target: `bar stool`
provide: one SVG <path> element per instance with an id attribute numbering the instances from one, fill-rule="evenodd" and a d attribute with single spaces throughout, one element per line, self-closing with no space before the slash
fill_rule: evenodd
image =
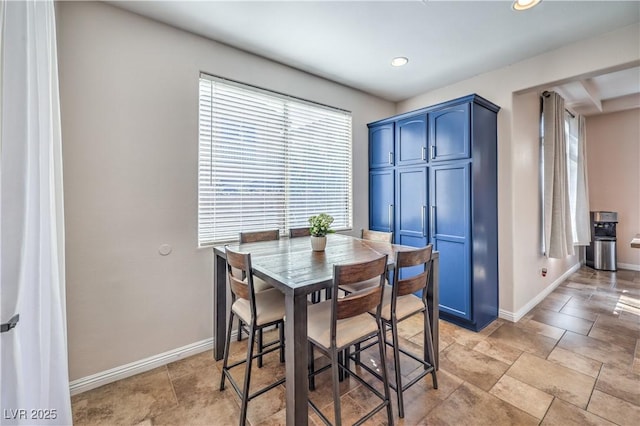
<path id="1" fill-rule="evenodd" d="M 239 240 L 240 244 L 267 241 L 279 240 L 280 234 L 278 229 L 274 229 L 272 230 L 241 232 L 239 234 Z M 255 293 L 257 293 L 274 288 L 271 285 L 258 277 L 253 277 Z M 258 338 L 258 347 L 261 352 L 263 348 L 263 333 L 261 329 Z M 237 341 L 241 341 L 243 329 L 239 320 L 238 324 Z M 258 367 L 262 369 L 263 363 L 262 356 L 258 358 Z"/>
<path id="2" fill-rule="evenodd" d="M 336 296 L 339 285 L 376 280 L 378 284 L 365 291 L 342 298 L 336 297 L 308 307 L 309 370 L 309 389 L 315 389 L 315 375 L 331 367 L 333 382 L 332 390 L 336 425 L 341 425 L 341 407 L 339 387 L 339 370 L 347 370 L 347 366 L 341 362 L 339 354 L 351 345 L 372 339 L 376 340 L 380 350 L 381 368 L 384 393 L 380 392 L 352 371 L 348 373 L 383 401 L 354 424 L 362 424 L 386 407 L 389 424 L 393 424 L 385 358 L 383 328 L 380 321 L 382 296 L 382 290 L 384 285 L 387 261 L 387 256 L 385 255 L 372 261 L 346 265 L 334 265 L 333 278 L 333 289 Z M 315 372 L 314 363 L 314 348 L 318 349 L 331 359 L 331 363 Z M 327 425 L 331 423 L 313 402 L 308 401 L 312 408 Z M 369 311 L 376 311 L 375 317 L 369 314 Z M 330 324 L 329 330 L 326 324 Z"/>
<path id="3" fill-rule="evenodd" d="M 392 346 L 394 355 L 395 381 L 390 383 L 390 387 L 396 391 L 398 403 L 399 417 L 404 418 L 403 392 L 427 375 L 431 373 L 434 389 L 438 388 L 435 364 L 434 348 L 426 298 L 432 267 L 432 254 L 433 248 L 431 244 L 423 248 L 396 253 L 396 272 L 393 277 L 393 286 L 385 286 L 380 318 L 384 326 L 390 328 L 392 335 L 392 344 L 386 340 L 386 331 L 384 334 L 385 344 Z M 422 359 L 400 347 L 397 327 L 398 323 L 422 311 L 424 317 L 423 342 L 423 350 Z M 410 357 L 423 365 L 424 371 L 403 386 L 400 359 L 400 353 Z M 407 278 L 400 278 L 400 270 L 404 270 L 402 275 L 407 275 L 407 268 L 418 268 L 421 272 L 412 274 Z M 366 365 L 360 364 L 366 370 L 382 379 L 382 377 Z M 422 290 L 422 297 L 417 297 L 414 293 Z M 363 350 L 376 343 L 372 343 L 361 349 Z M 372 309 L 371 314 L 376 313 Z"/>
<path id="4" fill-rule="evenodd" d="M 280 361 L 284 363 L 284 322 L 285 310 L 284 295 L 276 289 L 265 290 L 261 292 L 255 292 L 254 279 L 251 267 L 251 254 L 236 252 L 226 248 L 227 268 L 228 281 L 231 289 L 232 301 L 224 355 L 220 387 L 221 391 L 225 389 L 225 379 L 229 380 L 241 400 L 241 408 L 240 425 L 243 426 L 246 422 L 248 403 L 252 399 L 285 382 L 285 378 L 283 378 L 249 395 L 252 361 L 256 358 L 261 359 L 263 355 L 280 349 Z M 248 343 L 246 359 L 245 359 L 228 366 L 229 350 L 234 316 L 238 316 L 240 322 L 246 324 L 248 328 Z M 253 354 L 255 334 L 272 325 L 280 325 L 279 345 L 266 350 L 260 346 L 257 354 Z M 244 386 L 241 390 L 230 373 L 230 369 L 246 363 Z"/>

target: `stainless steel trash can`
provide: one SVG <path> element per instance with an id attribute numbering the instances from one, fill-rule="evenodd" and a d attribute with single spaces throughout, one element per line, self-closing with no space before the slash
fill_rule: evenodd
<path id="1" fill-rule="evenodd" d="M 617 271 L 616 248 L 616 226 L 618 221 L 617 212 L 603 211 L 590 211 L 591 227 L 591 243 L 586 249 L 586 265 L 598 270 Z"/>
<path id="2" fill-rule="evenodd" d="M 617 271 L 616 250 L 616 240 L 597 240 L 592 242 L 593 246 L 593 265 L 588 265 L 598 270 L 613 271 Z"/>

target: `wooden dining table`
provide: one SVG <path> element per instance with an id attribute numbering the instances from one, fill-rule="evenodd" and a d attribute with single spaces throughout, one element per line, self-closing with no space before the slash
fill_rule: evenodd
<path id="1" fill-rule="evenodd" d="M 395 269 L 395 253 L 399 251 L 410 251 L 416 248 L 382 242 L 364 240 L 340 234 L 329 234 L 326 249 L 320 252 L 311 251 L 310 237 L 286 238 L 272 241 L 227 245 L 232 250 L 251 253 L 253 273 L 285 294 L 285 325 L 286 417 L 287 425 L 308 425 L 308 388 L 307 299 L 309 294 L 332 286 L 333 264 L 347 264 L 375 259 L 381 255 L 387 254 L 389 272 Z M 227 322 L 227 298 L 225 246 L 215 246 L 214 251 L 215 260 L 214 281 L 214 358 L 219 361 L 223 357 Z M 439 252 L 433 252 L 433 270 L 427 296 L 432 334 L 434 342 L 435 364 L 438 365 L 438 310 Z"/>

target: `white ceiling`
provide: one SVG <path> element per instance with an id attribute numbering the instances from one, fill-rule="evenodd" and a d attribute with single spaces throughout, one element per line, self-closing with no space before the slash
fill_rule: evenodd
<path id="1" fill-rule="evenodd" d="M 640 1 L 571 1 L 545 0 L 534 9 L 524 12 L 511 11 L 511 1 L 470 1 L 396 0 L 387 1 L 109 1 L 114 5 L 171 25 L 375 95 L 391 101 L 399 101 L 524 59 L 581 39 L 611 31 L 640 21 Z M 615 98 L 640 92 L 640 78 L 637 70 L 632 72 L 599 77 L 556 88 L 565 94 L 574 93 L 574 109 L 580 109 L 586 98 L 595 97 L 602 103 L 610 96 Z M 390 60 L 397 55 L 409 57 L 409 64 L 400 68 L 390 67 Z"/>

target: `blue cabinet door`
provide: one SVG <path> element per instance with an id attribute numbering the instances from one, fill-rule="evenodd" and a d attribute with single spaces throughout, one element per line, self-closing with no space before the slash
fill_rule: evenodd
<path id="1" fill-rule="evenodd" d="M 458 162 L 454 165 L 431 167 L 430 189 L 431 201 L 431 240 L 434 245 L 434 249 L 440 252 L 440 309 L 444 312 L 466 319 L 472 319 L 470 270 L 471 266 L 470 251 L 470 162 Z"/>
<path id="2" fill-rule="evenodd" d="M 441 110 L 429 113 L 429 139 L 430 161 L 441 161 L 461 159 L 470 157 L 470 108 L 469 103 L 466 103 L 445 108 Z"/>
<path id="3" fill-rule="evenodd" d="M 394 200 L 395 180 L 394 169 L 382 169 L 384 170 L 371 171 L 369 181 L 369 210 L 370 214 L 369 223 L 369 229 L 378 231 L 389 232 L 393 232 Z"/>
<path id="4" fill-rule="evenodd" d="M 407 118 L 397 121 L 395 132 L 396 133 L 395 146 L 396 165 L 401 166 L 423 163 L 427 162 L 427 117 L 425 113 L 419 115 Z"/>
<path id="5" fill-rule="evenodd" d="M 394 235 L 396 244 L 400 244 L 417 247 L 424 247 L 427 243 L 427 221 L 428 167 L 424 167 L 401 168 L 396 169 L 396 217 Z"/>
<path id="6" fill-rule="evenodd" d="M 371 127 L 369 128 L 369 162 L 370 168 L 375 168 L 390 167 L 394 166 L 394 123 L 389 123 Z"/>

